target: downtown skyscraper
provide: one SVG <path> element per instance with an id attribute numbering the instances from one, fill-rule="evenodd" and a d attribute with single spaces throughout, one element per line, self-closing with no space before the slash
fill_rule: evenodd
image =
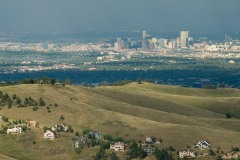
<path id="1" fill-rule="evenodd" d="M 142 49 L 147 49 L 148 48 L 147 43 L 147 33 L 148 32 L 144 31 L 142 33 L 143 40 L 142 38 Z"/>
<path id="2" fill-rule="evenodd" d="M 180 34 L 180 47 L 187 47 L 188 35 L 189 32 L 187 31 L 181 31 Z"/>

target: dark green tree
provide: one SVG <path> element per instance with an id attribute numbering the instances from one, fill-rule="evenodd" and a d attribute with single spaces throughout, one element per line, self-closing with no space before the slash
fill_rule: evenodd
<path id="1" fill-rule="evenodd" d="M 112 152 L 110 155 L 110 160 L 118 160 L 118 158 L 115 152 Z"/>
<path id="2" fill-rule="evenodd" d="M 229 113 L 227 113 L 225 114 L 226 118 L 231 118 L 233 116 Z"/>
<path id="3" fill-rule="evenodd" d="M 139 76 L 136 80 L 137 83 L 140 84 L 142 83 L 142 81 L 140 77 Z"/>
<path id="4" fill-rule="evenodd" d="M 14 101 L 10 100 L 8 102 L 8 108 L 10 109 L 12 106 L 13 102 Z"/>
<path id="5" fill-rule="evenodd" d="M 212 149 L 208 149 L 210 150 L 208 151 L 210 156 L 215 156 L 216 155 L 214 151 Z"/>
<path id="6" fill-rule="evenodd" d="M 15 100 L 17 96 L 15 95 L 17 94 L 13 94 L 12 97 L 13 100 Z"/>
<path id="7" fill-rule="evenodd" d="M 43 99 L 41 98 L 39 98 L 39 106 L 45 106 L 45 103 Z"/>
<path id="8" fill-rule="evenodd" d="M 82 132 L 84 136 L 90 132 L 92 130 L 90 129 L 86 128 L 88 129 L 84 129 Z"/>
<path id="9" fill-rule="evenodd" d="M 162 150 L 156 149 L 156 150 L 154 154 L 157 160 L 174 160 L 172 156 L 167 150 L 163 149 Z"/>
<path id="10" fill-rule="evenodd" d="M 53 77 L 50 82 L 52 86 L 53 85 L 54 85 L 56 81 Z"/>
<path id="11" fill-rule="evenodd" d="M 77 132 L 76 131 L 75 136 L 79 136 L 81 135 Z"/>

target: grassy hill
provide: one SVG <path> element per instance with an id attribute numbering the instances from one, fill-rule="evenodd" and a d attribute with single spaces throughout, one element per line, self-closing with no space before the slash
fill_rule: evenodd
<path id="1" fill-rule="evenodd" d="M 0 153 L 18 159 L 49 159 L 91 159 L 90 156 L 96 154 L 96 148 L 85 149 L 78 156 L 71 146 L 71 140 L 75 133 L 61 133 L 60 138 L 50 142 L 43 140 L 43 127 L 46 126 L 50 127 L 59 121 L 60 115 L 64 115 L 66 123 L 71 124 L 75 132 L 81 133 L 83 129 L 89 128 L 100 131 L 104 134 L 110 134 L 113 136 L 120 136 L 126 139 L 144 140 L 146 136 L 152 136 L 161 137 L 163 141 L 160 147 L 172 146 L 177 149 L 183 149 L 189 146 L 200 140 L 206 139 L 210 141 L 214 149 L 220 146 L 222 150 L 229 149 L 234 146 L 239 146 L 240 142 L 240 91 L 235 89 L 219 89 L 215 90 L 184 88 L 176 86 L 159 85 L 147 83 L 142 84 L 133 83 L 123 86 L 108 86 L 92 88 L 73 86 L 60 87 L 47 85 L 18 85 L 14 86 L 0 87 L 0 91 L 11 95 L 16 94 L 22 99 L 30 96 L 37 101 L 41 97 L 45 100 L 51 111 L 50 113 L 45 107 L 41 107 L 37 111 L 33 111 L 31 107 L 18 108 L 14 106 L 10 109 L 4 107 L 0 110 L 0 114 L 7 116 L 10 120 L 25 119 L 36 119 L 40 124 L 40 128 L 34 128 L 26 133 L 19 135 L 11 135 L 1 134 L 0 139 Z M 225 118 L 225 113 L 229 113 L 234 117 L 230 119 Z M 58 107 L 49 106 L 54 103 L 58 103 Z M 32 144 L 34 140 L 37 144 Z"/>

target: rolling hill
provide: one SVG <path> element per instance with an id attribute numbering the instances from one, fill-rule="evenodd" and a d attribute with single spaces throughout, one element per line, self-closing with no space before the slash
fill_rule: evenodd
<path id="1" fill-rule="evenodd" d="M 224 151 L 240 144 L 240 91 L 235 89 L 218 89 L 214 90 L 185 88 L 177 86 L 170 86 L 147 83 L 139 84 L 135 83 L 131 83 L 123 86 L 104 86 L 92 88 L 88 87 L 68 86 L 63 87 L 47 85 L 20 85 L 0 87 L 0 91 L 11 95 L 15 94 L 23 99 L 30 96 L 36 100 L 42 97 L 45 101 L 51 112 L 45 107 L 40 107 L 37 111 L 33 111 L 31 107 L 18 108 L 14 106 L 10 109 L 6 107 L 1 107 L 0 114 L 7 116 L 10 120 L 27 119 L 33 119 L 39 121 L 40 128 L 33 128 L 29 131 L 20 135 L 13 135 L 1 134 L 0 139 L 0 153 L 18 159 L 58 159 L 91 159 L 90 157 L 96 153 L 97 148 L 84 149 L 78 156 L 74 151 L 71 145 L 71 141 L 75 133 L 69 133 L 61 134 L 60 137 L 53 141 L 47 141 L 43 140 L 43 127 L 46 126 L 50 127 L 59 121 L 59 117 L 63 115 L 66 123 L 71 124 L 75 132 L 81 133 L 83 129 L 89 128 L 100 131 L 104 134 L 110 134 L 113 136 L 119 136 L 129 140 L 132 139 L 144 141 L 146 136 L 153 136 L 160 137 L 163 141 L 160 147 L 172 146 L 177 149 L 183 149 L 189 146 L 193 146 L 197 141 L 206 139 L 210 141 L 213 148 L 221 147 Z M 229 119 L 224 115 L 229 112 L 234 118 Z M 54 103 L 58 103 L 58 107 L 53 106 Z M 6 122 L 0 122 L 2 127 Z"/>

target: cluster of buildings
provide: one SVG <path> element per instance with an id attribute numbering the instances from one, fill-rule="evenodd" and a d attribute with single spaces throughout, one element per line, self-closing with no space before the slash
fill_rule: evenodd
<path id="1" fill-rule="evenodd" d="M 28 51 L 51 52 L 53 51 L 58 52 L 90 52 L 95 51 L 99 52 L 104 51 L 114 51 L 133 50 L 156 51 L 160 51 L 166 49 L 188 49 L 186 48 L 209 51 L 233 51 L 240 52 L 240 41 L 234 40 L 229 36 L 225 35 L 225 40 L 221 43 L 217 44 L 207 40 L 208 39 L 200 38 L 194 41 L 193 37 L 189 36 L 189 31 L 180 31 L 179 37 L 169 39 L 165 38 L 157 38 L 153 37 L 146 32 L 148 31 L 142 31 L 142 39 L 123 38 L 119 38 L 113 39 L 109 41 L 104 41 L 96 43 L 79 43 L 77 42 L 68 44 L 62 43 L 61 44 L 44 42 L 42 43 L 30 43 L 8 42 L 0 42 L 0 50 L 23 51 Z"/>
<path id="2" fill-rule="evenodd" d="M 39 125 L 37 121 L 29 119 L 28 118 L 25 122 L 25 123 L 17 125 L 15 125 L 11 127 L 8 128 L 6 132 L 8 133 L 6 134 L 20 134 L 28 127 L 38 127 Z M 0 116 L 0 121 L 2 121 L 1 118 L 3 116 Z"/>
<path id="3" fill-rule="evenodd" d="M 46 52 L 89 52 L 102 50 L 103 46 L 107 45 L 105 43 L 104 45 L 100 43 L 96 44 L 89 43 L 85 44 L 79 43 L 63 44 L 59 44 L 51 42 L 51 43 L 44 42 L 38 43 L 30 43 L 12 42 L 0 42 L 0 51 L 27 51 Z"/>
<path id="4" fill-rule="evenodd" d="M 134 49 L 151 50 L 155 50 L 155 51 L 163 49 L 170 49 L 185 48 L 192 44 L 193 42 L 193 38 L 191 37 L 189 37 L 189 31 L 181 31 L 180 33 L 180 37 L 178 37 L 175 39 L 166 39 L 162 38 L 160 39 L 152 37 L 151 36 L 147 34 L 147 31 L 143 31 L 142 34 L 142 40 L 131 40 L 131 38 L 126 39 L 124 38 L 118 38 L 114 41 L 113 39 L 111 42 L 111 46 L 114 47 L 114 50 L 118 51 L 126 49 Z"/>
<path id="5" fill-rule="evenodd" d="M 116 51 L 120 51 L 128 49 L 134 49 L 146 51 L 160 51 L 164 50 L 185 49 L 194 49 L 204 51 L 216 52 L 219 51 L 227 51 L 240 52 L 240 41 L 236 40 L 234 40 L 229 36 L 225 36 L 225 40 L 221 43 L 217 44 L 218 43 L 213 43 L 203 38 L 199 38 L 198 40 L 194 40 L 194 38 L 189 36 L 189 31 L 180 31 L 180 36 L 176 38 L 169 39 L 163 38 L 158 39 L 147 34 L 147 31 L 143 31 L 142 34 L 142 40 L 131 40 L 131 38 L 126 39 L 124 38 L 118 38 L 115 40 L 110 41 L 111 47 L 114 47 L 115 52 Z"/>
<path id="6" fill-rule="evenodd" d="M 82 137 L 77 137 L 72 140 L 72 147 L 77 148 L 88 148 L 90 143 L 89 139 L 100 140 L 103 138 L 101 132 L 97 131 L 90 130 L 87 134 Z M 52 128 L 46 130 L 43 135 L 43 139 L 48 140 L 54 140 L 56 137 L 55 131 L 57 130 L 59 131 L 66 132 L 69 128 L 69 126 L 63 123 L 58 123 L 51 127 Z M 151 155 L 155 153 L 156 149 L 153 145 L 162 143 L 162 139 L 151 136 L 147 136 L 144 143 L 142 146 L 143 150 L 149 155 Z M 196 154 L 194 149 L 189 149 L 185 150 L 179 150 L 178 153 L 178 157 L 181 159 L 193 159 L 197 157 L 198 155 Z M 116 142 L 112 144 L 110 144 L 110 151 L 123 152 L 128 148 L 126 144 L 122 142 Z M 202 150 L 211 148 L 211 145 L 209 141 L 205 140 L 202 140 L 193 145 L 193 148 Z M 240 152 L 232 151 L 221 156 L 222 159 L 238 159 L 240 156 Z M 23 132 L 23 128 L 20 124 L 19 126 L 16 125 L 12 128 L 7 129 L 7 134 L 20 134 Z M 37 121 L 31 120 L 27 119 L 29 120 L 26 120 L 26 125 L 30 127 L 38 127 L 39 125 Z M 0 121 L 2 121 L 2 115 L 0 115 Z M 208 154 L 204 155 L 199 155 L 202 156 L 208 156 Z"/>
<path id="7" fill-rule="evenodd" d="M 102 140 L 103 138 L 102 134 L 98 131 L 90 130 L 82 137 L 76 136 L 72 141 L 72 147 L 77 148 L 87 148 L 91 145 L 89 139 L 93 140 Z M 197 151 L 194 149 L 202 150 L 211 148 L 211 144 L 209 141 L 205 140 L 201 140 L 199 141 L 193 145 L 192 149 L 183 150 L 179 150 L 178 153 L 178 157 L 181 159 L 194 159 L 195 157 L 202 156 L 208 156 L 208 154 L 207 153 L 203 155 L 197 155 L 195 151 Z M 43 139 L 48 140 L 53 140 L 57 137 L 55 131 L 62 132 L 68 132 L 69 128 L 70 128 L 67 124 L 63 123 L 58 123 L 53 126 L 45 131 L 43 135 Z M 155 153 L 156 149 L 153 145 L 162 143 L 162 139 L 160 138 L 155 137 L 151 136 L 147 136 L 144 143 L 142 145 L 143 150 L 149 155 L 151 155 Z M 121 142 L 114 142 L 116 143 L 110 144 L 110 150 L 118 152 L 118 151 L 122 152 L 126 150 L 127 149 L 127 145 L 125 143 Z M 24 125 L 14 125 L 16 126 L 7 129 L 7 134 L 20 134 L 24 131 L 23 126 Z M 221 156 L 222 159 L 238 159 L 240 156 L 240 152 L 234 151 L 228 153 Z M 25 125 L 28 127 L 39 127 L 39 123 L 35 120 L 27 119 Z M 0 115 L 0 122 L 4 120 L 2 120 L 2 115 Z"/>

